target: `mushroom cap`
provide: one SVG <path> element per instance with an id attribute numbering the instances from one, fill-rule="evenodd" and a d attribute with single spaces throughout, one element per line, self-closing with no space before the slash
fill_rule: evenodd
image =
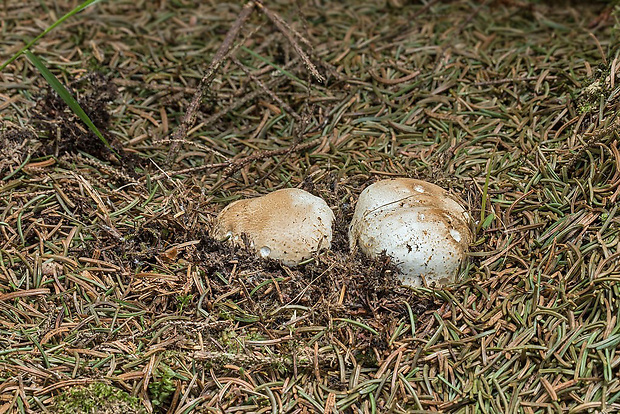
<path id="1" fill-rule="evenodd" d="M 280 260 L 286 265 L 293 266 L 298 264 L 322 249 L 329 249 L 331 245 L 334 214 L 324 200 L 300 189 L 290 188 L 275 191 L 264 196 L 236 201 L 224 208 L 216 218 L 213 233 L 214 237 L 221 240 L 228 239 L 237 245 L 242 243 L 242 235 L 246 236 L 251 248 L 257 251 L 260 256 Z"/>
<path id="2" fill-rule="evenodd" d="M 465 257 L 472 236 L 469 227 L 469 216 L 461 205 L 451 197 L 447 191 L 433 184 L 415 179 L 400 178 L 391 180 L 382 180 L 366 188 L 359 197 L 349 232 L 349 242 L 352 249 L 358 246 L 362 252 L 372 257 L 376 257 L 384 251 L 392 258 L 401 271 L 400 277 L 403 284 L 411 286 L 420 286 L 424 277 L 428 283 L 446 284 L 453 281 Z"/>

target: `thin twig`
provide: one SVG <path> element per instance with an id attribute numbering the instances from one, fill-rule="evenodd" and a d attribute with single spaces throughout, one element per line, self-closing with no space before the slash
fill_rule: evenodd
<path id="1" fill-rule="evenodd" d="M 296 38 L 303 43 L 309 48 L 312 49 L 311 43 L 299 33 L 293 29 L 276 13 L 270 10 L 263 5 L 261 1 L 256 0 L 255 3 L 260 10 L 267 16 L 287 39 L 295 50 L 311 73 L 319 82 L 324 83 L 325 81 L 325 77 L 319 73 L 315 65 L 311 61 L 308 55 L 301 47 L 297 41 Z"/>
<path id="2" fill-rule="evenodd" d="M 254 10 L 255 3 L 251 1 L 244 6 L 237 19 L 232 26 L 215 55 L 206 73 L 201 80 L 181 124 L 173 134 L 172 139 L 176 141 L 185 139 L 188 131 L 194 124 L 196 117 L 196 113 L 205 92 L 212 82 L 220 66 L 230 55 L 237 48 L 233 47 L 234 42 L 245 23 Z M 173 142 L 169 150 L 166 160 L 166 164 L 170 165 L 176 156 L 180 146 L 179 142 Z"/>
<path id="3" fill-rule="evenodd" d="M 214 114 L 213 114 L 203 121 L 203 124 L 206 126 L 211 125 L 216 122 L 224 116 L 234 110 L 241 107 L 246 103 L 260 96 L 264 93 L 264 90 L 258 89 L 244 95 L 230 104 L 229 106 L 222 110 Z M 278 86 L 287 79 L 285 76 L 278 76 L 269 81 L 265 86 L 268 88 L 272 88 Z M 289 66 L 287 65 L 283 67 L 286 69 Z M 292 61 L 288 63 L 294 63 Z"/>
<path id="4" fill-rule="evenodd" d="M 207 170 L 225 168 L 227 168 L 226 174 L 231 175 L 244 166 L 254 161 L 273 157 L 279 155 L 306 150 L 314 146 L 321 142 L 322 138 L 317 138 L 302 144 L 290 147 L 260 152 L 243 158 L 227 162 L 215 163 L 207 164 L 195 167 L 187 168 L 175 171 L 165 172 L 151 177 L 150 180 L 158 180 L 170 176 L 189 174 L 193 174 Z"/>
<path id="5" fill-rule="evenodd" d="M 295 112 L 289 105 L 280 98 L 272 91 L 261 81 L 257 78 L 236 58 L 232 56 L 232 61 L 254 82 L 266 93 L 275 101 L 287 111 L 294 118 L 299 121 L 301 119 L 300 115 Z"/>

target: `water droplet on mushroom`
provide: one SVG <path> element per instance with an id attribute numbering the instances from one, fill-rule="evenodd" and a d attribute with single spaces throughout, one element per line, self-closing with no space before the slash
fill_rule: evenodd
<path id="1" fill-rule="evenodd" d="M 420 193 L 424 193 L 425 191 L 423 187 L 419 185 L 416 185 L 414 188 L 414 190 Z"/>
<path id="2" fill-rule="evenodd" d="M 263 246 L 259 251 L 260 256 L 263 258 L 267 258 L 270 254 L 271 253 L 271 249 L 269 247 L 265 246 Z"/>

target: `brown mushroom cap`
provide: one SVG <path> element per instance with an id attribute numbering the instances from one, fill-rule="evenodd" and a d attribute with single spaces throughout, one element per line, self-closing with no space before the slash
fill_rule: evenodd
<path id="1" fill-rule="evenodd" d="M 227 206 L 216 218 L 213 233 L 214 237 L 221 240 L 228 239 L 237 244 L 242 242 L 242 235 L 246 236 L 250 246 L 262 256 L 280 260 L 287 265 L 295 265 L 310 257 L 321 249 L 330 249 L 334 214 L 324 200 L 300 189 L 290 188 L 276 191 L 261 197 L 236 201 Z"/>

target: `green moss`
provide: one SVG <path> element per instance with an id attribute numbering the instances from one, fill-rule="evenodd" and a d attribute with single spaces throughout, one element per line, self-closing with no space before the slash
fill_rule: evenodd
<path id="1" fill-rule="evenodd" d="M 141 414 L 147 412 L 139 405 L 139 400 L 120 389 L 107 384 L 98 382 L 85 387 L 79 387 L 64 392 L 55 398 L 51 412 L 58 414 L 92 414 L 96 413 L 107 414 L 121 413 L 126 414 Z"/>
<path id="2" fill-rule="evenodd" d="M 149 394 L 152 403 L 155 408 L 159 408 L 165 404 L 168 399 L 172 396 L 176 388 L 173 378 L 173 374 L 171 370 L 167 369 L 163 369 L 159 376 L 158 374 L 159 379 L 155 380 L 155 378 L 148 386 Z"/>
<path id="3" fill-rule="evenodd" d="M 178 313 L 182 315 L 183 309 L 183 308 L 188 306 L 192 301 L 194 297 L 194 295 L 190 294 L 186 295 L 181 295 L 177 296 L 177 303 Z"/>

